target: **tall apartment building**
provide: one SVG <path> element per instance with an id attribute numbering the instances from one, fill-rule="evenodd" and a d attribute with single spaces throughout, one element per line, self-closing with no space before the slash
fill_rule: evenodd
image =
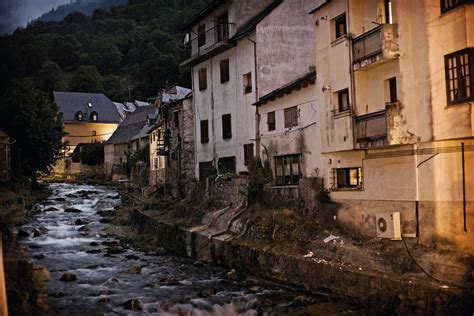
<path id="1" fill-rule="evenodd" d="M 414 1 L 392 0 L 321 0 L 312 11 L 315 22 L 317 86 L 324 104 L 322 145 L 326 184 L 333 199 L 341 203 L 341 207 L 335 215 L 338 222 L 366 235 L 376 236 L 376 213 L 401 212 L 402 234 L 406 237 L 417 237 L 423 243 L 444 242 L 468 251 L 474 251 L 474 138 L 474 6 L 471 1 L 455 0 L 426 0 Z"/>

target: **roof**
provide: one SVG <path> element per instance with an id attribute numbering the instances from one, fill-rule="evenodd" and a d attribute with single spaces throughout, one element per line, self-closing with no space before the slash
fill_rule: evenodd
<path id="1" fill-rule="evenodd" d="M 206 7 L 199 12 L 193 17 L 182 25 L 181 27 L 181 31 L 184 31 L 189 29 L 200 21 L 222 4 L 226 2 L 228 0 L 214 0 Z"/>
<path id="2" fill-rule="evenodd" d="M 251 19 L 236 32 L 233 37 L 229 39 L 229 41 L 233 41 L 237 40 L 250 33 L 255 28 L 257 24 L 261 21 L 269 14 L 279 5 L 284 1 L 282 0 L 273 0 L 272 3 L 254 17 Z"/>
<path id="3" fill-rule="evenodd" d="M 147 124 L 147 120 L 148 116 L 153 114 L 157 109 L 155 106 L 146 106 L 137 108 L 134 112 L 130 113 L 118 127 L 105 144 L 116 144 L 127 143 L 135 137 L 142 129 Z"/>
<path id="4" fill-rule="evenodd" d="M 54 100 L 63 116 L 63 122 L 79 122 L 76 118 L 76 113 L 80 111 L 84 116 L 83 122 L 92 122 L 89 116 L 92 112 L 97 112 L 98 116 L 98 120 L 93 123 L 120 123 L 121 119 L 120 115 L 115 104 L 111 101 L 102 93 L 67 92 L 57 91 L 53 91 Z"/>
<path id="5" fill-rule="evenodd" d="M 162 103 L 166 103 L 173 102 L 185 99 L 192 91 L 191 89 L 186 88 L 178 86 L 174 86 L 165 92 L 161 94 L 161 101 Z"/>
<path id="6" fill-rule="evenodd" d="M 9 135 L 4 132 L 4 131 L 0 129 L 0 138 L 9 138 Z"/>
<path id="7" fill-rule="evenodd" d="M 275 90 L 260 98 L 254 105 L 259 106 L 267 103 L 267 102 L 275 100 L 276 98 L 290 93 L 294 90 L 299 89 L 315 82 L 316 78 L 316 72 L 312 71 L 304 76 L 293 81 Z"/>
<path id="8" fill-rule="evenodd" d="M 315 8 L 309 12 L 309 14 L 313 14 L 314 13 L 318 10 L 322 8 L 331 2 L 331 0 L 326 0 L 323 2 Z"/>

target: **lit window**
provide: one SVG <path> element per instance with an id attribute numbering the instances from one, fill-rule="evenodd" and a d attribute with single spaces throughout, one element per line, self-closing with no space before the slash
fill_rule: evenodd
<path id="1" fill-rule="evenodd" d="M 98 120 L 98 113 L 94 111 L 94 112 L 91 113 L 91 121 L 95 121 L 94 122 Z"/>
<path id="2" fill-rule="evenodd" d="M 83 120 L 83 113 L 80 111 L 79 110 L 76 114 L 76 120 L 81 121 Z"/>
<path id="3" fill-rule="evenodd" d="M 337 188 L 360 188 L 362 185 L 362 170 L 359 166 L 358 168 L 342 168 L 336 169 L 336 174 Z"/>

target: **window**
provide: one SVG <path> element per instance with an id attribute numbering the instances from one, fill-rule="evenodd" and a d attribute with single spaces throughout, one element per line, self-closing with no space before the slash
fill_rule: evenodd
<path id="1" fill-rule="evenodd" d="M 206 43 L 206 36 L 205 25 L 200 25 L 198 28 L 198 47 L 204 46 Z"/>
<path id="2" fill-rule="evenodd" d="M 345 89 L 337 92 L 338 102 L 338 110 L 339 112 L 343 112 L 349 110 L 349 94 L 348 89 Z"/>
<path id="3" fill-rule="evenodd" d="M 227 12 L 223 14 L 219 16 L 218 16 L 216 21 L 217 23 L 217 41 L 220 42 L 229 38 L 229 27 L 228 14 Z"/>
<path id="4" fill-rule="evenodd" d="M 81 121 L 83 120 L 83 113 L 80 111 L 78 111 L 75 116 L 76 118 L 76 120 Z"/>
<path id="5" fill-rule="evenodd" d="M 92 136 L 96 136 L 97 135 L 96 131 L 92 131 Z"/>
<path id="6" fill-rule="evenodd" d="M 229 59 L 225 59 L 220 61 L 220 77 L 221 83 L 224 83 L 229 81 Z"/>
<path id="7" fill-rule="evenodd" d="M 209 139 L 208 120 L 201 120 L 200 124 L 201 138 L 201 143 L 208 143 L 209 141 Z"/>
<path id="8" fill-rule="evenodd" d="M 254 144 L 252 143 L 248 144 L 245 144 L 244 147 L 244 165 L 247 166 L 251 162 L 254 157 Z"/>
<path id="9" fill-rule="evenodd" d="M 441 12 L 444 13 L 457 7 L 463 4 L 468 3 L 472 3 L 472 0 L 440 0 Z"/>
<path id="10" fill-rule="evenodd" d="M 252 82 L 251 73 L 246 73 L 248 74 L 244 74 L 243 77 L 244 94 L 247 94 L 252 92 Z"/>
<path id="11" fill-rule="evenodd" d="M 361 188 L 362 184 L 362 171 L 360 167 L 356 168 L 342 168 L 336 169 L 336 178 L 337 188 Z"/>
<path id="12" fill-rule="evenodd" d="M 212 161 L 207 161 L 209 162 L 199 162 L 199 178 L 201 181 L 205 180 L 208 176 L 215 174 L 216 174 L 215 168 L 214 167 Z"/>
<path id="13" fill-rule="evenodd" d="M 232 157 L 227 157 L 219 158 L 218 163 L 219 174 L 231 173 L 235 174 L 236 170 L 236 167 L 235 156 L 230 156 Z"/>
<path id="14" fill-rule="evenodd" d="M 335 19 L 335 29 L 336 39 L 347 34 L 346 16 L 345 12 L 344 14 Z"/>
<path id="15" fill-rule="evenodd" d="M 447 100 L 448 104 L 455 104 L 474 100 L 474 86 L 473 88 L 474 80 L 474 48 L 467 48 L 445 56 L 445 70 L 446 80 Z"/>
<path id="16" fill-rule="evenodd" d="M 296 106 L 288 108 L 287 107 L 284 111 L 284 118 L 285 128 L 288 128 L 299 125 L 298 124 L 298 110 Z"/>
<path id="17" fill-rule="evenodd" d="M 289 155 L 285 156 L 275 157 L 275 165 L 276 185 L 294 185 L 298 184 L 301 177 L 300 162 L 300 154 L 296 155 Z"/>
<path id="18" fill-rule="evenodd" d="M 92 111 L 90 118 L 92 119 L 90 120 L 96 122 L 98 119 L 98 113 L 94 111 L 93 113 Z"/>
<path id="19" fill-rule="evenodd" d="M 177 111 L 173 112 L 174 118 L 174 126 L 175 128 L 179 127 L 179 113 L 180 112 Z"/>
<path id="20" fill-rule="evenodd" d="M 396 78 L 393 78 L 389 79 L 389 86 L 390 102 L 392 103 L 397 101 L 398 100 L 397 95 L 397 89 Z"/>
<path id="21" fill-rule="evenodd" d="M 232 138 L 231 118 L 231 114 L 226 114 L 222 116 L 222 123 L 223 139 L 228 139 Z"/>
<path id="22" fill-rule="evenodd" d="M 199 90 L 201 91 L 207 89 L 207 69 L 205 68 L 203 68 L 199 70 Z"/>
<path id="23" fill-rule="evenodd" d="M 273 111 L 268 113 L 267 114 L 267 119 L 268 131 L 274 131 L 276 129 L 275 112 Z"/>
<path id="24" fill-rule="evenodd" d="M 384 0 L 385 22 L 385 23 L 392 24 L 393 22 L 392 14 L 393 14 L 392 0 Z"/>

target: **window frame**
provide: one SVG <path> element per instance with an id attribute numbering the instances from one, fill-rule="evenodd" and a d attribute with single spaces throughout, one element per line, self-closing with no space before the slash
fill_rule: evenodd
<path id="1" fill-rule="evenodd" d="M 298 118 L 299 116 L 299 110 L 297 106 L 293 106 L 284 109 L 284 124 L 285 128 L 291 128 L 297 126 L 298 126 L 299 122 Z M 294 112 L 294 113 L 291 112 L 295 111 Z M 289 116 L 291 115 L 292 117 Z"/>
<path id="2" fill-rule="evenodd" d="M 226 40 L 229 39 L 229 18 L 228 13 L 227 11 L 223 13 L 216 17 L 216 36 L 217 42 L 221 42 Z"/>
<path id="3" fill-rule="evenodd" d="M 230 113 L 228 114 L 226 114 L 222 115 L 222 136 L 224 140 L 233 138 L 232 137 L 232 118 Z"/>
<path id="4" fill-rule="evenodd" d="M 209 143 L 209 120 L 201 120 L 200 123 L 200 138 L 201 144 L 204 144 Z"/>
<path id="5" fill-rule="evenodd" d="M 254 157 L 254 144 L 252 143 L 247 143 L 249 144 L 244 144 L 244 165 L 247 166 L 249 165 L 251 161 Z"/>
<path id="6" fill-rule="evenodd" d="M 272 111 L 267 113 L 267 123 L 268 131 L 275 131 L 276 129 L 276 118 L 275 111 Z M 273 118 L 273 120 L 270 120 L 271 115 Z"/>
<path id="7" fill-rule="evenodd" d="M 218 160 L 218 173 L 221 174 L 229 173 L 236 174 L 236 157 L 234 156 L 229 156 L 227 157 L 220 157 Z M 231 167 L 230 170 L 224 170 L 227 168 L 223 168 L 223 164 L 227 164 L 227 163 L 232 166 Z"/>
<path id="8" fill-rule="evenodd" d="M 82 111 L 77 111 L 75 115 L 75 119 L 78 121 L 83 121 L 84 119 L 84 115 Z"/>
<path id="9" fill-rule="evenodd" d="M 345 167 L 343 168 L 337 168 L 333 169 L 335 173 L 335 187 L 337 190 L 352 189 L 362 189 L 363 183 L 363 176 L 362 167 Z M 357 183 L 353 185 L 351 183 L 351 171 L 353 171 L 355 170 L 357 174 L 356 175 Z M 344 172 L 344 183 L 340 183 L 339 180 L 339 172 Z"/>
<path id="10" fill-rule="evenodd" d="M 301 163 L 301 159 L 302 155 L 300 154 L 292 154 L 288 155 L 274 156 L 275 185 L 279 186 L 298 185 L 300 180 L 303 178 L 302 173 Z M 299 166 L 296 174 L 293 169 L 295 163 Z M 287 165 L 289 168 L 289 174 L 285 173 L 288 171 L 286 167 Z M 281 175 L 279 175 L 279 168 L 281 168 Z M 294 161 L 295 158 L 298 161 Z M 289 164 L 287 163 L 289 160 Z"/>
<path id="11" fill-rule="evenodd" d="M 468 47 L 454 52 L 453 52 L 444 56 L 446 95 L 448 105 L 454 105 L 471 101 L 474 101 L 474 47 Z M 463 81 L 466 76 L 459 76 L 465 66 L 464 72 L 467 69 L 469 73 L 467 76 L 467 81 Z M 464 54 L 467 58 L 467 64 L 461 65 L 459 66 L 461 59 Z M 461 97 L 451 98 L 451 92 L 455 93 L 455 92 L 464 94 Z M 454 68 L 450 68 L 450 60 L 455 60 L 456 65 Z M 458 87 L 457 89 L 451 89 L 451 82 Z M 457 76 L 452 78 L 451 74 Z M 462 89 L 458 88 L 461 84 Z M 468 94 L 469 92 L 469 96 L 465 96 Z"/>
<path id="12" fill-rule="evenodd" d="M 347 35 L 348 30 L 347 29 L 347 23 L 346 12 L 343 13 L 335 18 L 334 19 L 335 35 L 335 39 L 338 39 L 346 35 Z M 341 25 L 341 23 L 344 27 L 343 33 L 340 33 L 339 25 Z"/>
<path id="13" fill-rule="evenodd" d="M 251 72 L 250 72 L 243 75 L 243 82 L 244 94 L 248 94 L 252 92 L 253 91 L 252 82 L 252 77 Z"/>
<path id="14" fill-rule="evenodd" d="M 346 112 L 350 110 L 350 103 L 349 90 L 350 89 L 347 88 L 337 91 L 338 106 L 337 111 L 338 109 L 338 113 Z M 343 108 L 342 106 L 343 102 L 343 96 L 346 95 L 346 98 L 347 108 Z"/>
<path id="15" fill-rule="evenodd" d="M 474 1 L 472 0 L 440 0 L 440 10 L 442 14 L 443 14 L 450 11 L 455 9 L 465 4 L 470 4 L 474 3 Z M 448 4 L 448 2 L 453 2 L 450 4 Z"/>
<path id="16" fill-rule="evenodd" d="M 90 115 L 90 120 L 93 122 L 97 122 L 98 120 L 98 113 L 95 111 L 93 111 Z"/>
<path id="17" fill-rule="evenodd" d="M 205 46 L 206 44 L 206 33 L 205 24 L 201 24 L 203 25 L 199 25 L 197 30 L 198 46 L 199 47 Z"/>
<path id="18" fill-rule="evenodd" d="M 228 58 L 220 61 L 220 80 L 221 84 L 225 83 L 230 81 L 230 71 L 229 60 Z"/>
<path id="19" fill-rule="evenodd" d="M 207 89 L 207 69 L 208 68 L 204 67 L 198 70 L 198 77 L 199 91 L 202 91 Z"/>

